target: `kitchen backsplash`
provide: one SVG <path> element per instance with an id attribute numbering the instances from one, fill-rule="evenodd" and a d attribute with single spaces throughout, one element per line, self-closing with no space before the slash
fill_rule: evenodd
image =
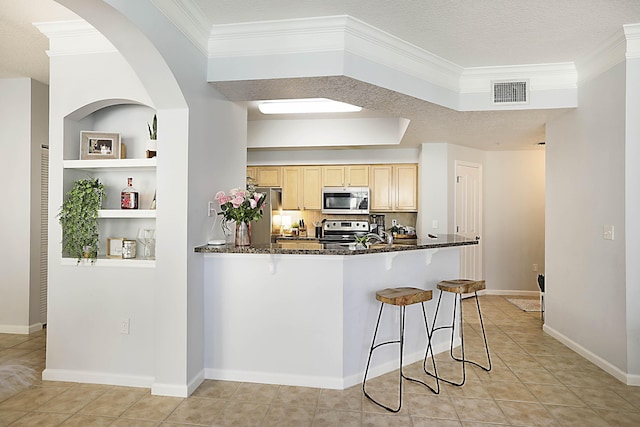
<path id="1" fill-rule="evenodd" d="M 314 222 L 318 223 L 325 219 L 358 220 L 363 220 L 370 221 L 370 215 L 337 215 L 323 214 L 319 211 L 283 211 L 282 214 L 285 215 L 290 216 L 292 223 L 298 222 L 302 218 L 306 226 L 308 237 L 315 237 L 313 228 Z M 416 226 L 417 218 L 417 212 L 382 212 L 385 216 L 385 225 L 388 230 L 392 225 L 392 220 L 395 219 L 398 225 L 414 227 Z"/>

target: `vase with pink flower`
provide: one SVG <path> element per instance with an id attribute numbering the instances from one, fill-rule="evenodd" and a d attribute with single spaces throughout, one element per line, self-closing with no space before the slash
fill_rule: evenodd
<path id="1" fill-rule="evenodd" d="M 217 214 L 223 217 L 222 223 L 223 229 L 228 230 L 230 221 L 235 223 L 235 246 L 251 246 L 250 222 L 260 219 L 263 215 L 263 211 L 266 194 L 256 192 L 248 190 L 233 189 L 227 194 L 223 191 L 219 191 L 215 197 L 220 205 L 221 211 Z"/>

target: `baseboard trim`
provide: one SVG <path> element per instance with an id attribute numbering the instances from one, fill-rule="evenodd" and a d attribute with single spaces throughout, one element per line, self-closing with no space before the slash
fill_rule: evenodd
<path id="1" fill-rule="evenodd" d="M 315 377 L 291 374 L 279 374 L 268 372 L 241 371 L 207 368 L 205 371 L 205 379 L 246 382 L 268 384 L 275 384 L 293 386 L 321 388 L 340 390 L 346 389 L 355 385 L 361 384 L 364 376 L 364 371 L 345 377 Z M 370 369 L 369 374 L 369 378 L 374 378 L 392 371 L 398 368 L 398 360 L 382 364 Z M 404 366 L 420 361 L 424 359 L 424 352 L 421 351 L 409 354 L 405 354 L 404 361 Z M 434 347 L 434 353 L 438 354 L 449 350 L 449 343 L 442 343 Z M 454 342 L 455 346 L 460 345 L 459 336 Z"/>
<path id="2" fill-rule="evenodd" d="M 320 377 L 290 374 L 280 374 L 269 372 L 241 371 L 206 368 L 205 372 L 206 379 L 211 379 L 229 381 L 247 382 L 265 384 L 273 384 L 293 386 L 334 389 L 341 390 L 345 388 L 341 377 Z"/>
<path id="3" fill-rule="evenodd" d="M 151 394 L 153 395 L 175 397 L 180 397 L 185 398 L 189 396 L 188 385 L 181 385 L 161 383 L 153 383 L 151 386 Z"/>
<path id="4" fill-rule="evenodd" d="M 545 332 L 588 360 L 623 383 L 629 385 L 636 386 L 640 386 L 640 375 L 631 375 L 623 371 L 582 346 L 559 332 L 546 324 L 543 327 L 543 331 Z"/>
<path id="5" fill-rule="evenodd" d="M 42 379 L 46 381 L 58 381 L 80 383 L 99 384 L 121 386 L 144 388 L 151 388 L 154 378 L 149 376 L 120 375 L 89 371 L 82 371 L 58 369 L 54 369 L 46 368 L 42 374 Z"/>
<path id="6" fill-rule="evenodd" d="M 27 335 L 34 333 L 44 328 L 42 323 L 36 323 L 28 326 L 22 325 L 8 325 L 0 324 L 0 333 L 12 334 Z"/>
<path id="7" fill-rule="evenodd" d="M 205 373 L 204 368 L 197 373 L 197 374 L 187 385 L 187 391 L 189 396 L 202 384 L 205 379 Z"/>
<path id="8" fill-rule="evenodd" d="M 534 291 L 512 290 L 502 290 L 486 289 L 478 292 L 479 295 L 487 295 L 510 296 L 526 296 L 539 297 L 541 291 Z"/>

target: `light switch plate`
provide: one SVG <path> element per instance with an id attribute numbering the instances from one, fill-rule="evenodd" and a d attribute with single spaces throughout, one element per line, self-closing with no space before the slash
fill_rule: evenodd
<path id="1" fill-rule="evenodd" d="M 614 240 L 614 226 L 612 225 L 604 225 L 603 228 L 603 238 L 606 240 Z"/>

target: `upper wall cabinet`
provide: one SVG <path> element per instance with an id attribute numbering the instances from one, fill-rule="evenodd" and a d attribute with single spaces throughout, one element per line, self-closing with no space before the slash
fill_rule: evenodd
<path id="1" fill-rule="evenodd" d="M 247 177 L 251 178 L 255 181 L 255 185 L 261 187 L 282 187 L 282 167 L 256 166 L 258 167 L 247 167 Z"/>
<path id="2" fill-rule="evenodd" d="M 328 165 L 322 167 L 322 180 L 323 186 L 356 187 L 369 186 L 369 165 Z"/>
<path id="3" fill-rule="evenodd" d="M 321 210 L 321 166 L 311 166 L 299 167 L 293 166 L 291 167 L 283 167 L 282 204 L 282 208 L 286 210 Z"/>
<path id="4" fill-rule="evenodd" d="M 371 204 L 370 210 L 374 211 L 417 211 L 417 164 L 399 164 L 397 165 L 371 165 L 370 170 Z"/>

